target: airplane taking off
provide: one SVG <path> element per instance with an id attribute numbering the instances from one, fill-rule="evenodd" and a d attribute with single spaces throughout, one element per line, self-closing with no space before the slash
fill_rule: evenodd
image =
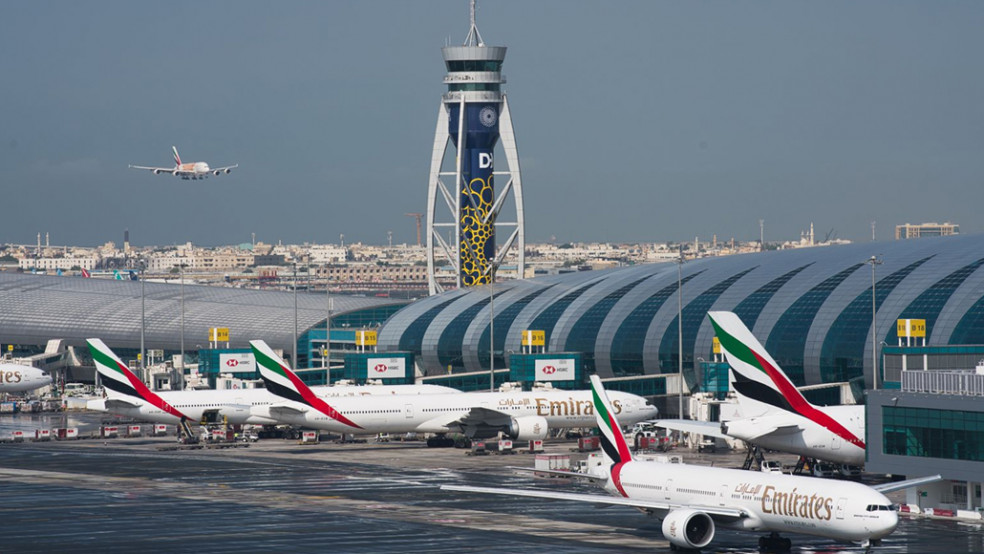
<path id="1" fill-rule="evenodd" d="M 713 541 L 716 526 L 742 531 L 770 532 L 759 541 L 762 548 L 789 550 L 790 541 L 779 536 L 780 532 L 798 533 L 869 545 L 892 533 L 899 522 L 895 508 L 883 493 L 941 480 L 940 475 L 870 487 L 856 482 L 823 480 L 815 478 L 673 463 L 637 461 L 633 459 L 607 395 L 598 376 L 591 375 L 594 414 L 600 429 L 603 463 L 590 478 L 602 482 L 612 497 L 592 494 L 566 493 L 545 490 L 513 489 L 442 485 L 443 490 L 576 501 L 599 505 L 618 505 L 635 507 L 662 520 L 662 534 L 675 547 L 699 550 Z"/>
<path id="2" fill-rule="evenodd" d="M 718 423 L 687 420 L 659 420 L 655 425 L 670 429 L 724 438 L 740 439 L 759 447 L 842 464 L 863 465 L 865 460 L 865 422 L 864 407 L 858 405 L 816 406 L 808 402 L 752 333 L 733 312 L 708 312 L 708 314 L 730 367 L 729 376 L 742 417 Z"/>
<path id="3" fill-rule="evenodd" d="M 40 369 L 29 366 L 14 364 L 4 363 L 0 365 L 0 393 L 15 393 L 31 391 L 52 384 L 52 379 L 48 374 Z"/>
<path id="4" fill-rule="evenodd" d="M 261 388 L 218 390 L 170 391 L 153 392 L 99 339 L 86 339 L 106 393 L 106 398 L 89 401 L 87 409 L 114 413 L 150 422 L 177 424 L 192 422 L 241 424 L 273 425 L 279 422 L 261 414 L 278 398 Z M 332 389 L 323 393 L 328 396 L 383 395 L 398 393 L 411 394 L 441 393 L 454 389 L 432 385 L 405 386 L 322 387 L 318 389 Z"/>
<path id="5" fill-rule="evenodd" d="M 282 399 L 270 405 L 263 415 L 290 424 L 341 433 L 362 434 L 415 432 L 442 435 L 457 431 L 473 439 L 492 438 L 502 432 L 515 440 L 525 441 L 546 438 L 549 428 L 567 428 L 590 427 L 594 422 L 590 391 L 562 391 L 504 392 L 436 394 L 420 397 L 406 395 L 385 397 L 343 398 L 326 402 L 323 396 L 305 385 L 263 341 L 250 341 L 266 389 Z M 655 417 L 658 410 L 642 397 L 617 391 L 613 395 L 616 409 L 627 420 L 637 422 Z M 428 440 L 428 446 L 451 446 L 454 442 L 444 437 Z"/>
<path id="6" fill-rule="evenodd" d="M 175 162 L 175 166 L 170 168 L 129 165 L 129 168 L 136 169 L 142 169 L 151 171 L 156 175 L 167 173 L 171 175 L 180 177 L 184 180 L 190 180 L 206 179 L 210 174 L 216 176 L 223 174 L 229 174 L 233 169 L 238 168 L 238 164 L 216 168 L 210 168 L 206 162 L 182 163 L 176 147 L 172 146 L 173 157 Z"/>

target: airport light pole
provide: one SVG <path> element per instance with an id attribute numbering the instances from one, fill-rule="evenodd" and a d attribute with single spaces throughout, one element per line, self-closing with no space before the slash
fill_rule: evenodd
<path id="1" fill-rule="evenodd" d="M 142 267 L 140 272 L 141 292 L 141 317 L 140 340 L 140 362 L 141 376 L 149 383 L 151 382 L 147 377 L 145 358 L 146 354 L 145 347 L 145 289 L 144 268 Z"/>
<path id="2" fill-rule="evenodd" d="M 185 313 L 184 303 L 183 280 L 183 269 L 185 265 L 183 262 L 179 264 L 179 278 L 180 300 L 180 339 L 181 361 L 181 366 L 180 370 L 182 381 L 185 365 Z"/>
<path id="3" fill-rule="evenodd" d="M 871 265 L 872 289 L 872 355 L 873 389 L 878 390 L 878 375 L 877 352 L 878 343 L 876 321 L 876 271 L 875 273 L 876 266 L 884 263 L 874 255 L 865 262 Z"/>
<path id="4" fill-rule="evenodd" d="M 326 304 L 327 309 L 326 328 L 325 369 L 326 367 L 326 385 L 330 385 L 330 329 L 332 316 L 333 300 L 330 293 L 330 284 L 328 274 L 328 268 L 330 264 L 326 263 L 325 271 L 326 289 Z"/>
<path id="5" fill-rule="evenodd" d="M 678 417 L 683 420 L 683 362 L 682 325 L 682 265 L 684 261 L 682 243 L 679 247 L 678 268 L 678 374 L 679 382 Z"/>
<path id="6" fill-rule="evenodd" d="M 495 260 L 491 259 L 489 267 L 490 280 L 489 284 L 490 292 L 490 351 L 489 355 L 490 363 L 490 392 L 494 392 L 494 290 L 495 268 Z"/>
<path id="7" fill-rule="evenodd" d="M 298 363 L 298 350 L 297 346 L 298 338 L 298 319 L 297 296 L 297 264 L 295 260 L 293 264 L 293 292 L 294 314 L 293 347 L 293 352 L 292 365 L 295 370 L 300 369 Z"/>

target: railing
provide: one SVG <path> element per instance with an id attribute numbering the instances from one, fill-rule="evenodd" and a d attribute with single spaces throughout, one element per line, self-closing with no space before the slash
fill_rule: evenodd
<path id="1" fill-rule="evenodd" d="M 977 373 L 972 371 L 934 371 L 911 370 L 902 372 L 901 390 L 905 392 L 914 392 L 938 394 L 949 394 L 971 396 L 984 396 L 984 374 Z"/>

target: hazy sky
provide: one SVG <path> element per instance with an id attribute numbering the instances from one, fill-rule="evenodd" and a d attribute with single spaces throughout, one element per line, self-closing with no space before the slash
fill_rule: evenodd
<path id="1" fill-rule="evenodd" d="M 487 0 L 479 3 L 478 26 L 487 44 L 509 46 L 504 69 L 523 170 L 528 241 L 651 241 L 719 237 L 757 240 L 759 218 L 766 219 L 766 239 L 794 238 L 813 221 L 820 237 L 832 228 L 841 239 L 870 240 L 870 221 L 877 220 L 879 239 L 890 239 L 896 223 L 950 220 L 966 232 L 981 232 L 984 171 L 984 3 L 978 1 L 664 2 Z M 250 2 L 0 2 L 0 186 L 3 194 L 0 242 L 35 242 L 36 232 L 50 232 L 52 244 L 120 243 L 126 227 L 134 244 L 227 244 L 257 240 L 295 242 L 362 241 L 383 244 L 390 229 L 396 242 L 415 241 L 414 222 L 404 212 L 426 212 L 426 183 L 444 69 L 439 47 L 448 39 L 460 45 L 468 29 L 468 1 Z M 187 161 L 242 165 L 229 176 L 194 182 L 127 169 L 128 163 L 169 166 L 172 143 Z"/>

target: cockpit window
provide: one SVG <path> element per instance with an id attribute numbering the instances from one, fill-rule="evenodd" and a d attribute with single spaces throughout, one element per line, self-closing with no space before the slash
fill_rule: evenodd
<path id="1" fill-rule="evenodd" d="M 872 504 L 867 506 L 866 511 L 872 512 L 873 511 L 896 511 L 895 505 L 876 505 Z"/>

